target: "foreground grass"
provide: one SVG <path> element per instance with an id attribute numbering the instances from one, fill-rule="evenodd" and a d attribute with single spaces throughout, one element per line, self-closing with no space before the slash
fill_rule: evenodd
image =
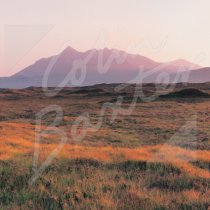
<path id="1" fill-rule="evenodd" d="M 130 161 L 110 163 L 105 163 L 89 159 L 77 159 L 73 160 L 65 159 L 58 160 L 51 164 L 33 185 L 29 185 L 28 183 L 33 174 L 31 163 L 30 159 L 20 159 L 15 161 L 1 161 L 0 172 L 1 183 L 0 184 L 0 205 L 1 209 L 207 209 L 210 204 L 210 180 L 191 177 L 177 168 L 169 164 L 157 163 L 148 163 L 140 161 Z"/>
<path id="2" fill-rule="evenodd" d="M 130 103 L 128 99 L 122 104 L 123 114 L 119 114 L 114 123 L 110 123 L 111 115 L 111 110 L 107 110 L 103 118 L 103 123 L 100 130 L 95 132 L 89 127 L 85 127 L 87 133 L 82 142 L 73 142 L 69 132 L 76 118 L 85 112 L 89 112 L 91 123 L 98 123 L 100 110 L 103 103 L 112 101 L 116 99 L 112 86 L 102 85 L 102 89 L 109 94 L 96 94 L 93 90 L 76 92 L 70 89 L 63 90 L 56 98 L 47 98 L 38 87 L 25 90 L 7 90 L 1 91 L 0 98 L 1 111 L 0 116 L 0 209 L 110 209 L 154 209 L 159 210 L 168 209 L 173 210 L 177 209 L 184 210 L 208 209 L 210 205 L 210 141 L 209 137 L 210 133 L 209 127 L 210 123 L 210 100 L 169 100 L 159 100 L 147 103 L 138 102 L 132 114 L 125 115 Z M 54 161 L 36 181 L 33 185 L 28 185 L 29 181 L 34 174 L 32 167 L 32 160 L 35 149 L 35 115 L 49 105 L 56 104 L 63 108 L 64 118 L 59 127 L 67 133 L 68 141 Z M 40 165 L 50 154 L 52 150 L 58 146 L 60 136 L 53 136 L 50 131 L 47 136 L 43 136 L 40 145 L 39 161 Z M 43 129 L 53 121 L 56 113 L 48 113 L 43 119 Z M 209 84 L 202 87 L 209 92 Z M 128 90 L 128 97 L 132 96 L 132 91 Z"/>
<path id="3" fill-rule="evenodd" d="M 0 155 L 0 209 L 146 209 L 179 209 L 183 210 L 194 209 L 208 209 L 210 205 L 210 193 L 209 150 L 200 150 L 181 148 L 173 144 L 167 144 L 149 145 L 133 148 L 134 147 L 99 146 L 95 147 L 78 145 L 67 142 L 52 164 L 47 167 L 44 172 L 36 181 L 33 185 L 29 185 L 29 181 L 35 173 L 32 169 L 32 164 L 34 149 L 34 126 L 26 122 L 1 122 L 2 128 L 0 138 L 1 142 Z M 39 163 L 42 163 L 50 154 L 53 149 L 57 147 L 58 143 L 57 137 L 49 134 L 39 145 L 40 148 Z"/>

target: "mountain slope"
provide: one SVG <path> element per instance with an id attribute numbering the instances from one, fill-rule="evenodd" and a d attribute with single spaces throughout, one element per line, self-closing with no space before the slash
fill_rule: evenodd
<path id="1" fill-rule="evenodd" d="M 171 65 L 173 65 L 180 68 L 181 69 L 182 67 L 184 71 L 195 69 L 199 69 L 202 68 L 202 67 L 196 64 L 190 62 L 183 59 L 177 59 L 179 60 L 175 60 L 168 63 Z"/>

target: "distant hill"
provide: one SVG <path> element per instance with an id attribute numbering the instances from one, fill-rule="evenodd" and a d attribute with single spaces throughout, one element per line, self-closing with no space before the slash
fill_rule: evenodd
<path id="1" fill-rule="evenodd" d="M 192 83 L 200 83 L 209 82 L 210 80 L 210 67 L 206 67 L 208 68 L 203 68 L 187 72 L 183 73 L 186 75 L 188 72 L 189 76 L 189 80 L 188 81 Z"/>
<path id="2" fill-rule="evenodd" d="M 198 89 L 192 88 L 186 88 L 188 89 L 184 89 L 177 91 L 173 92 L 163 95 L 160 96 L 160 98 L 167 98 L 165 99 L 170 98 L 210 98 L 210 95 L 209 94 Z"/>
<path id="3" fill-rule="evenodd" d="M 180 69 L 183 68 L 183 72 L 184 71 L 195 69 L 199 69 L 202 68 L 202 67 L 196 64 L 190 62 L 183 59 L 177 59 L 177 60 L 169 62 L 170 65 L 174 65 L 175 67 L 179 67 Z"/>
<path id="4" fill-rule="evenodd" d="M 126 52 L 114 49 L 108 49 L 98 50 L 94 49 L 84 52 L 80 52 L 70 47 L 68 47 L 59 54 L 48 58 L 41 59 L 12 76 L 7 78 L 0 78 L 0 88 L 24 88 L 32 86 L 42 86 L 42 82 L 45 72 L 49 70 L 50 72 L 48 79 L 47 86 L 59 86 L 64 79 L 72 70 L 75 64 L 82 63 L 86 70 L 86 74 L 84 75 L 84 79 L 81 83 L 77 83 L 67 80 L 66 86 L 83 86 L 104 83 L 125 83 L 130 81 L 138 83 L 150 83 L 159 82 L 160 73 L 167 72 L 169 75 L 170 82 L 192 82 L 203 82 L 210 81 L 210 71 L 208 68 L 194 71 L 193 69 L 201 68 L 197 65 L 184 60 L 178 60 L 167 63 L 160 63 L 140 55 L 134 55 L 126 53 Z M 145 77 L 142 74 L 137 78 L 140 68 L 143 68 L 145 74 L 152 74 Z M 75 69 L 75 76 L 78 80 L 82 69 Z M 188 73 L 191 69 L 190 80 L 188 81 Z M 178 72 L 179 76 L 177 80 L 176 76 Z M 71 74 L 70 78 L 73 78 Z"/>

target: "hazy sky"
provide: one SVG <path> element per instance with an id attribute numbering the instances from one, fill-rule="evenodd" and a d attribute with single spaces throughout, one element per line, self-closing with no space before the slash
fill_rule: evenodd
<path id="1" fill-rule="evenodd" d="M 104 40 L 105 46 L 112 48 L 117 48 L 126 50 L 132 53 L 138 53 L 149 57 L 158 61 L 170 61 L 175 59 L 182 58 L 196 62 L 203 66 L 210 66 L 210 4 L 210 0 L 85 0 L 4 0 L 0 0 L 0 54 L 1 58 L 0 63 L 0 76 L 12 74 L 42 57 L 47 57 L 56 53 L 61 50 L 64 46 L 69 45 L 76 49 L 83 51 L 92 48 L 103 47 L 98 45 L 99 40 Z M 137 47 L 130 50 L 130 46 Z"/>

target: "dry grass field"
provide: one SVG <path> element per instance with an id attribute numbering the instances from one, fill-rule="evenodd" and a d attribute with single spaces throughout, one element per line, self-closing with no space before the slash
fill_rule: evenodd
<path id="1" fill-rule="evenodd" d="M 149 103 L 138 99 L 132 112 L 128 112 L 133 97 L 135 85 L 130 85 L 119 92 L 113 91 L 117 85 L 107 85 L 103 84 L 84 88 L 65 88 L 57 95 L 53 97 L 46 97 L 41 88 L 30 88 L 22 90 L 0 90 L 0 197 L 0 209 L 144 209 L 153 209 L 160 210 L 169 209 L 192 210 L 196 209 L 203 210 L 210 208 L 210 98 L 210 84 L 201 84 L 185 86 L 178 84 L 174 93 L 161 96 Z M 38 167 L 42 164 L 60 144 L 61 139 L 59 135 L 53 132 L 55 128 L 64 131 L 68 139 L 62 146 L 60 151 L 44 169 L 33 184 L 29 183 L 34 174 L 33 164 L 34 158 L 34 151 L 39 150 L 38 161 Z M 36 117 L 38 112 L 50 105 L 56 105 L 62 108 L 64 117 L 55 127 L 51 125 L 56 115 L 52 110 L 42 117 L 41 131 L 48 130 L 42 137 L 38 145 L 35 141 L 35 135 L 37 130 Z M 72 139 L 72 128 L 75 122 L 84 112 L 88 113 L 92 126 L 81 123 L 77 126 L 76 133 L 86 132 L 82 140 Z M 107 108 L 101 116 L 100 111 L 104 103 L 115 103 L 120 95 L 123 99 L 122 103 L 114 108 L 116 114 L 116 119 L 112 121 L 113 108 Z M 154 85 L 149 84 L 144 86 L 144 92 L 150 95 L 154 94 Z M 93 128 L 102 118 L 100 129 Z M 166 94 L 165 90 L 160 90 L 160 95 Z"/>

